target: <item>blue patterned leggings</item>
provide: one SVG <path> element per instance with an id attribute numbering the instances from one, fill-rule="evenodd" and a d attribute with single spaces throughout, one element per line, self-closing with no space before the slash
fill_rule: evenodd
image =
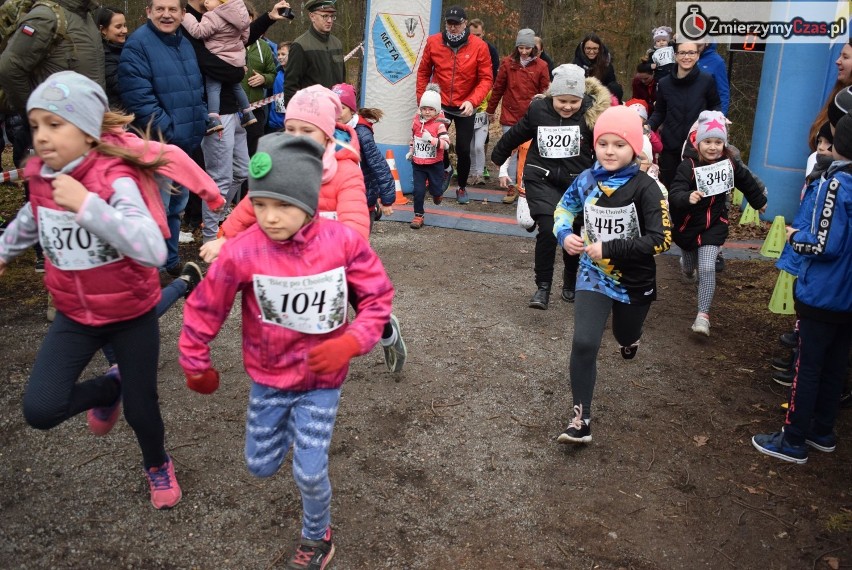
<path id="1" fill-rule="evenodd" d="M 687 273 L 692 273 L 695 269 L 697 264 L 698 274 L 698 312 L 709 314 L 710 308 L 715 292 L 715 283 L 716 279 L 715 264 L 720 248 L 719 246 L 711 245 L 704 245 L 695 250 L 682 252 L 682 260 L 683 270 Z"/>
<path id="2" fill-rule="evenodd" d="M 303 512 L 302 536 L 311 540 L 321 540 L 330 523 L 330 506 L 332 493 L 328 472 L 328 456 L 340 395 L 340 389 L 326 389 L 303 392 L 283 391 L 252 383 L 247 416 L 245 455 L 249 472 L 258 477 L 270 477 L 278 471 L 292 446 L 294 450 L 293 461 L 293 476 L 302 496 Z"/>

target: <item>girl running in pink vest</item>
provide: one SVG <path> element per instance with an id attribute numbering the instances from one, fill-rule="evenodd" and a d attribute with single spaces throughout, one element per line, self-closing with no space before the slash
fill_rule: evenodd
<path id="1" fill-rule="evenodd" d="M 27 110 L 37 156 L 28 161 L 25 172 L 30 184 L 31 201 L 21 209 L 0 240 L 0 275 L 13 258 L 39 241 L 44 249 L 46 261 L 45 284 L 54 299 L 57 313 L 38 352 L 24 396 L 23 410 L 26 421 L 33 427 L 47 430 L 82 412 L 87 412 L 88 427 L 96 435 L 106 435 L 115 424 L 124 403 L 124 414 L 139 443 L 154 508 L 172 508 L 182 498 L 172 462 L 164 447 L 164 427 L 158 402 L 157 371 L 160 339 L 155 308 L 160 298 L 158 270 L 167 257 L 164 236 L 168 235 L 165 214 L 152 173 L 165 164 L 162 156 L 147 160 L 127 147 L 108 142 L 102 134 L 129 123 L 133 118 L 110 112 L 105 92 L 94 82 L 76 72 L 65 71 L 52 75 L 29 96 Z M 80 376 L 95 353 L 107 344 L 113 345 L 119 369 L 78 383 Z"/>

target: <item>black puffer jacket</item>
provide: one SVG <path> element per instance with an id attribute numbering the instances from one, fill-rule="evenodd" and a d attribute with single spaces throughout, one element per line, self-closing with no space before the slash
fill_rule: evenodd
<path id="1" fill-rule="evenodd" d="M 695 147 L 689 146 L 684 151 L 684 159 L 678 167 L 673 181 L 669 188 L 669 201 L 673 225 L 673 240 L 684 251 L 692 251 L 703 245 L 723 245 L 727 237 L 729 225 L 727 199 L 726 193 L 703 198 L 696 204 L 689 204 L 689 196 L 696 188 L 694 169 L 700 165 Z M 749 169 L 738 159 L 730 158 L 734 176 L 734 187 L 740 190 L 748 202 L 754 209 L 759 210 L 767 203 L 762 184 L 754 177 Z"/>
<path id="2" fill-rule="evenodd" d="M 110 107 L 116 109 L 121 107 L 121 94 L 118 81 L 118 67 L 123 44 L 103 40 L 105 71 L 105 79 L 106 93 Z"/>
<path id="3" fill-rule="evenodd" d="M 497 143 L 490 157 L 495 164 L 502 165 L 509 157 L 514 149 L 527 141 L 532 140 L 527 156 L 523 172 L 524 185 L 531 215 L 553 215 L 557 204 L 576 176 L 594 164 L 593 141 L 593 127 L 598 117 L 611 103 L 610 92 L 595 78 L 586 78 L 585 96 L 580 110 L 568 118 L 563 118 L 554 110 L 552 98 L 548 96 L 533 100 L 526 113 Z M 578 155 L 566 158 L 543 158 L 539 148 L 538 127 L 579 126 L 580 138 Z"/>
<path id="4" fill-rule="evenodd" d="M 649 127 L 655 131 L 662 125 L 661 137 L 665 151 L 679 152 L 686 139 L 691 127 L 703 110 L 721 111 L 721 103 L 713 76 L 702 71 L 696 66 L 683 78 L 677 77 L 677 67 L 667 76 L 660 80 L 656 88 L 656 100 L 653 113 L 648 120 Z"/>

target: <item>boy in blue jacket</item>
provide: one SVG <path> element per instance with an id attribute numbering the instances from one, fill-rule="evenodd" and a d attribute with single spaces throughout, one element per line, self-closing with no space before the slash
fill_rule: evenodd
<path id="1" fill-rule="evenodd" d="M 813 208 L 802 207 L 792 226 L 787 229 L 788 240 L 794 252 L 802 257 L 795 288 L 795 304 L 799 322 L 799 344 L 788 410 L 782 431 L 771 434 L 758 434 L 751 439 L 758 452 L 800 465 L 807 462 L 809 447 L 825 452 L 834 452 L 837 440 L 834 428 L 846 375 L 848 354 L 852 343 L 852 116 L 846 115 L 837 123 L 833 149 L 834 160 L 824 177 L 812 183 Z"/>

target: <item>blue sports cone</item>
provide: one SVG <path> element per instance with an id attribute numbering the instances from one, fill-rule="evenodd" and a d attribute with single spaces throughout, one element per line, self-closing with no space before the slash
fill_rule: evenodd
<path id="1" fill-rule="evenodd" d="M 733 194 L 733 205 L 741 209 L 744 197 L 741 191 L 737 189 L 734 189 Z"/>
<path id="2" fill-rule="evenodd" d="M 752 208 L 750 204 L 747 204 L 740 217 L 739 221 L 739 225 L 744 225 L 749 224 L 760 225 L 760 220 L 758 212 Z"/>
<path id="3" fill-rule="evenodd" d="M 793 296 L 793 291 L 794 275 L 782 270 L 777 279 L 768 307 L 772 313 L 790 315 L 795 314 Z"/>
<path id="4" fill-rule="evenodd" d="M 760 251 L 761 256 L 778 259 L 780 256 L 786 240 L 786 233 L 784 217 L 779 215 L 774 218 L 772 225 L 768 234 Z"/>

